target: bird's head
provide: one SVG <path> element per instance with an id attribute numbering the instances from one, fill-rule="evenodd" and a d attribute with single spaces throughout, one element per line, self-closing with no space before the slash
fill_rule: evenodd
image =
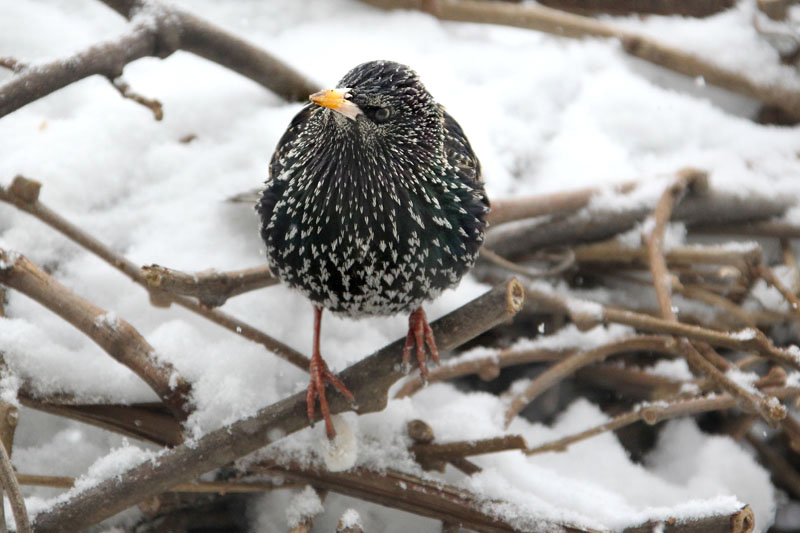
<path id="1" fill-rule="evenodd" d="M 411 68 L 391 61 L 371 61 L 357 66 L 345 75 L 335 89 L 320 91 L 311 95 L 310 99 L 313 103 L 326 108 L 326 118 L 330 125 L 357 137 L 366 144 L 379 143 L 398 149 L 406 147 L 434 151 L 441 148 L 443 129 L 440 110 L 432 97 Z"/>

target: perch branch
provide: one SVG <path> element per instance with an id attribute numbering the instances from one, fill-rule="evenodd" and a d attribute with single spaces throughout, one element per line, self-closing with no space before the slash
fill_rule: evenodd
<path id="1" fill-rule="evenodd" d="M 132 325 L 84 299 L 56 281 L 21 255 L 0 250 L 0 283 L 18 291 L 31 298 L 58 315 L 90 338 L 114 359 L 131 370 L 150 386 L 178 419 L 183 420 L 188 414 L 188 397 L 190 393 L 190 385 L 180 377 L 171 364 L 153 359 L 154 350 Z"/>
<path id="2" fill-rule="evenodd" d="M 267 266 L 227 272 L 219 272 L 212 270 L 190 274 L 156 265 L 142 267 L 143 274 L 149 286 L 155 289 L 173 294 L 196 297 L 202 304 L 211 307 L 223 305 L 227 299 L 240 294 L 279 283 L 278 279 L 272 275 Z"/>
<path id="3" fill-rule="evenodd" d="M 784 221 L 772 221 L 766 220 L 749 222 L 745 221 L 730 224 L 714 222 L 710 220 L 707 222 L 699 223 L 694 225 L 690 228 L 691 232 L 706 234 L 750 236 L 759 237 L 770 237 L 788 239 L 800 239 L 800 227 Z"/>
<path id="4" fill-rule="evenodd" d="M 524 449 L 528 447 L 520 435 L 509 435 L 500 437 L 447 443 L 418 443 L 413 445 L 408 449 L 418 457 L 422 457 L 426 460 L 440 460 L 449 461 L 453 459 L 517 449 Z"/>
<path id="5" fill-rule="evenodd" d="M 179 483 L 184 482 L 250 453 L 281 437 L 307 427 L 306 392 L 302 391 L 273 405 L 261 409 L 256 415 L 211 432 L 189 445 L 183 444 L 165 452 L 157 462 L 146 462 L 76 495 L 66 502 L 38 515 L 35 521 L 37 531 L 79 530 L 99 522 L 155 493 L 162 492 Z M 524 292 L 518 280 L 510 280 L 431 324 L 441 352 L 448 350 L 511 318 L 522 306 Z M 379 411 L 386 406 L 389 387 L 403 375 L 400 369 L 404 339 L 400 339 L 343 371 L 339 376 L 359 401 L 358 413 Z M 333 414 L 353 408 L 343 396 L 330 397 L 330 409 Z"/>
<path id="6" fill-rule="evenodd" d="M 0 86 L 0 118 L 30 103 L 77 81 L 93 75 L 101 75 L 111 79 L 119 78 L 127 64 L 143 57 L 155 57 L 164 58 L 179 50 L 191 52 L 247 77 L 288 100 L 305 101 L 310 94 L 318 90 L 318 86 L 277 58 L 224 30 L 178 8 L 153 2 L 146 3 L 134 0 L 105 0 L 106 4 L 132 20 L 132 27 L 127 33 L 113 40 L 95 44 L 72 56 L 32 67 L 19 69 L 11 78 Z M 140 18 L 135 13 L 143 13 Z"/>
<path id="7" fill-rule="evenodd" d="M 244 322 L 218 310 L 209 308 L 190 298 L 176 295 L 169 295 L 150 287 L 139 267 L 106 245 L 65 219 L 38 200 L 40 184 L 18 175 L 7 189 L 0 186 L 0 200 L 10 204 L 30 214 L 96 255 L 120 271 L 148 291 L 153 302 L 162 306 L 173 302 L 208 319 L 245 338 L 262 345 L 275 355 L 284 359 L 302 370 L 307 371 L 309 366 L 309 359 L 297 351 Z"/>
<path id="8" fill-rule="evenodd" d="M 692 78 L 702 77 L 707 83 L 747 96 L 779 108 L 796 117 L 800 117 L 800 92 L 771 84 L 765 84 L 745 76 L 741 73 L 721 67 L 685 51 L 642 35 L 593 19 L 533 4 L 519 4 L 504 2 L 486 2 L 471 0 L 361 0 L 367 3 L 386 9 L 401 8 L 425 11 L 442 20 L 496 24 L 531 29 L 570 38 L 601 37 L 618 39 L 628 54 Z"/>

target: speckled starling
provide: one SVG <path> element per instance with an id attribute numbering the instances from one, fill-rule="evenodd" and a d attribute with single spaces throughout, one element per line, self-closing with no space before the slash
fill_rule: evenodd
<path id="1" fill-rule="evenodd" d="M 316 397 L 320 403 L 329 438 L 335 436 L 325 394 L 326 380 L 352 401 L 353 395 L 328 369 L 318 350 L 322 308 L 350 317 L 411 313 L 402 362 L 407 366 L 414 346 L 422 375 L 426 376 L 426 344 L 432 358 L 438 363 L 438 352 L 421 304 L 436 297 L 442 290 L 454 286 L 473 265 L 484 237 L 485 217 L 490 207 L 481 181 L 480 165 L 459 124 L 434 100 L 411 68 L 391 61 L 373 61 L 359 65 L 346 74 L 335 88 L 310 95 L 311 102 L 296 115 L 280 140 L 270 163 L 270 178 L 257 206 L 270 269 L 287 285 L 298 290 L 313 302 L 315 311 L 314 340 L 307 397 L 309 418 L 313 421 Z"/>

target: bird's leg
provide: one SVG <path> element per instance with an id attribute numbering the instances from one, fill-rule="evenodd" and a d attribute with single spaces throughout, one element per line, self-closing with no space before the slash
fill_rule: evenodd
<path id="1" fill-rule="evenodd" d="M 409 315 L 409 328 L 403 351 L 403 366 L 407 369 L 410 365 L 410 354 L 412 346 L 416 345 L 416 355 L 420 369 L 420 373 L 423 379 L 427 378 L 428 373 L 427 364 L 427 355 L 425 347 L 427 345 L 431 357 L 435 363 L 439 364 L 438 350 L 436 346 L 432 330 L 427 321 L 425 313 L 422 307 L 419 307 Z"/>
<path id="2" fill-rule="evenodd" d="M 321 320 L 323 309 L 318 306 L 314 306 L 315 315 L 314 324 L 313 351 L 310 363 L 310 381 L 307 392 L 307 415 L 313 426 L 315 415 L 315 398 L 319 397 L 320 410 L 325 422 L 328 439 L 333 439 L 336 435 L 331 418 L 325 391 L 325 382 L 329 382 L 352 403 L 355 401 L 354 396 L 336 375 L 329 370 L 320 353 L 320 338 Z"/>

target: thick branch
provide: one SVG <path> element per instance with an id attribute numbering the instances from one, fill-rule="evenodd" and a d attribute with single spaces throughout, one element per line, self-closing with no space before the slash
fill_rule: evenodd
<path id="1" fill-rule="evenodd" d="M 189 274 L 157 265 L 142 267 L 143 274 L 150 287 L 169 293 L 195 297 L 202 303 L 210 307 L 215 307 L 223 304 L 231 297 L 279 283 L 278 279 L 272 275 L 267 266 L 227 272 L 219 272 L 212 270 Z"/>
<path id="2" fill-rule="evenodd" d="M 275 57 L 216 26 L 174 7 L 149 2 L 142 8 L 147 14 L 140 18 L 132 17 L 132 28 L 125 34 L 115 39 L 96 44 L 72 56 L 33 67 L 21 69 L 0 87 L 0 117 L 5 115 L 70 84 L 93 75 L 100 75 L 113 79 L 118 78 L 127 64 L 143 57 L 166 57 L 178 50 L 185 50 L 206 58 L 247 77 L 289 100 L 304 101 L 318 86 Z M 127 16 L 134 14 L 143 3 L 136 1 L 110 1 L 106 4 Z"/>
<path id="3" fill-rule="evenodd" d="M 18 291 L 33 299 L 65 320 L 88 336 L 113 358 L 130 369 L 151 387 L 179 420 L 183 420 L 187 415 L 187 403 L 190 387 L 178 374 L 170 363 L 153 359 L 154 350 L 132 325 L 115 315 L 110 314 L 66 288 L 22 256 L 0 250 L 0 283 Z"/>
<path id="4" fill-rule="evenodd" d="M 254 451 L 281 437 L 307 427 L 306 393 L 303 391 L 261 410 L 254 416 L 207 434 L 190 446 L 181 445 L 164 453 L 157 462 L 146 462 L 115 478 L 107 480 L 75 496 L 65 503 L 37 516 L 35 523 L 38 532 L 79 530 L 98 522 L 156 493 L 162 492 L 177 484 L 191 479 Z M 431 324 L 441 351 L 448 350 L 511 318 L 522 306 L 523 290 L 518 281 L 511 280 Z M 385 347 L 373 355 L 350 367 L 339 375 L 358 400 L 360 413 L 379 411 L 385 407 L 389 387 L 403 375 L 400 369 L 404 338 Z M 340 394 L 330 398 L 331 413 L 339 413 L 352 407 Z"/>

